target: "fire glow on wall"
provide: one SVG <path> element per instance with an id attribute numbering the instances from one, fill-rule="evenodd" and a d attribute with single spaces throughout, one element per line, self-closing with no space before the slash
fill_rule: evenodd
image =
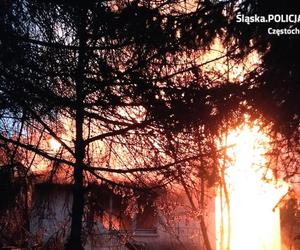
<path id="1" fill-rule="evenodd" d="M 288 190 L 288 185 L 279 181 L 274 179 L 272 171 L 267 166 L 267 161 L 264 155 L 267 152 L 269 140 L 267 136 L 260 130 L 258 125 L 244 125 L 229 132 L 222 140 L 221 146 L 227 149 L 224 155 L 224 163 L 220 170 L 220 174 L 223 180 L 218 188 L 216 198 L 216 250 L 223 250 L 281 250 L 280 222 L 280 217 L 279 210 L 276 205 L 281 198 Z M 228 165 L 226 159 L 231 159 Z"/>

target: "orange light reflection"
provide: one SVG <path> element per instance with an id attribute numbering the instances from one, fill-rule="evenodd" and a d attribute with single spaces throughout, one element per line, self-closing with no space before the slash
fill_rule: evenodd
<path id="1" fill-rule="evenodd" d="M 58 151 L 61 146 L 61 145 L 56 139 L 52 138 L 49 140 L 49 145 L 51 150 L 56 151 Z"/>

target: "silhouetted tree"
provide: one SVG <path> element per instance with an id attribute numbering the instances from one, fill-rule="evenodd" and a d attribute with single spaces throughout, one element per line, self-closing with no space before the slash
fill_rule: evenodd
<path id="1" fill-rule="evenodd" d="M 145 189 L 164 186 L 172 182 L 180 183 L 188 195 L 194 211 L 203 207 L 203 182 L 211 186 L 217 178 L 218 153 L 215 147 L 215 136 L 224 127 L 232 127 L 243 121 L 243 114 L 247 113 L 254 119 L 258 117 L 272 127 L 273 137 L 278 140 L 277 149 L 293 147 L 293 153 L 298 150 L 299 106 L 298 94 L 299 68 L 298 51 L 299 36 L 269 36 L 266 28 L 286 28 L 284 23 L 247 24 L 236 22 L 236 13 L 267 15 L 271 13 L 293 13 L 296 8 L 296 3 L 287 4 L 276 1 L 131 1 L 58 1 L 11 0 L 0 2 L 0 112 L 2 122 L 0 136 L 0 142 L 14 152 L 25 150 L 29 160 L 23 164 L 29 166 L 45 165 L 52 168 L 52 174 L 71 167 L 73 171 L 73 199 L 71 232 L 66 245 L 66 249 L 82 249 L 82 225 L 84 209 L 84 192 L 86 183 L 96 179 L 108 184 L 126 188 L 140 188 Z M 263 56 L 261 65 L 245 76 L 243 81 L 222 76 L 230 73 L 230 67 L 224 72 L 205 72 L 205 65 L 223 58 L 240 63 L 246 55 L 255 50 Z M 204 63 L 199 58 L 207 52 L 215 38 L 221 39 L 225 51 L 220 57 Z M 54 139 L 59 145 L 56 149 L 49 147 L 49 139 Z M 298 172 L 294 165 L 287 171 L 291 176 Z M 194 188 L 200 195 L 190 193 Z M 15 158 L 16 153 L 12 153 L 10 159 Z"/>
<path id="2" fill-rule="evenodd" d="M 282 22 L 251 23 L 249 26 L 247 23 L 237 23 L 237 14 L 242 14 L 248 16 L 256 14 L 267 18 L 269 14 L 274 14 L 281 15 L 285 19 L 287 14 L 297 14 L 298 7 L 296 2 L 292 1 L 283 2 L 281 1 L 257 1 L 248 0 L 244 1 L 235 1 L 231 3 L 231 13 L 232 17 L 228 27 L 228 35 L 235 37 L 235 41 L 243 52 L 255 49 L 261 54 L 261 66 L 258 70 L 251 73 L 245 80 L 248 84 L 249 88 L 245 93 L 245 99 L 250 112 L 265 121 L 271 128 L 270 136 L 274 139 L 274 149 L 273 160 L 280 158 L 279 163 L 275 164 L 279 170 L 288 178 L 299 174 L 298 168 L 299 162 L 299 112 L 299 73 L 300 66 L 299 55 L 299 46 L 300 36 L 290 34 L 274 35 L 268 34 L 268 29 L 300 29 L 299 22 L 292 23 Z"/>
<path id="3" fill-rule="evenodd" d="M 143 188 L 162 186 L 174 180 L 184 183 L 183 178 L 190 177 L 192 167 L 198 169 L 197 175 L 213 178 L 214 173 L 207 171 L 208 161 L 200 161 L 199 157 L 214 154 L 213 143 L 199 145 L 198 140 L 207 141 L 211 133 L 217 130 L 219 122 L 239 104 L 239 86 L 229 82 L 223 85 L 215 83 L 202 73 L 200 64 L 197 60 L 200 52 L 207 50 L 215 37 L 223 35 L 226 22 L 224 15 L 224 3 L 214 3 L 207 1 L 196 2 L 187 8 L 184 1 L 52 1 L 15 0 L 1 2 L 0 17 L 0 81 L 1 109 L 11 114 L 11 120 L 20 121 L 20 117 L 25 117 L 25 129 L 18 132 L 23 140 L 17 140 L 10 134 L 0 133 L 0 140 L 4 142 L 21 148 L 38 156 L 54 167 L 68 166 L 73 168 L 73 198 L 71 232 L 66 244 L 66 249 L 82 249 L 82 222 L 84 210 L 84 190 L 85 182 L 92 177 L 112 185 L 118 185 L 122 187 L 132 187 L 137 184 Z M 59 143 L 59 149 L 51 149 L 46 142 L 51 138 Z M 195 126 L 198 136 L 194 137 L 191 131 Z M 227 56 L 234 52 L 233 46 L 227 52 Z"/>

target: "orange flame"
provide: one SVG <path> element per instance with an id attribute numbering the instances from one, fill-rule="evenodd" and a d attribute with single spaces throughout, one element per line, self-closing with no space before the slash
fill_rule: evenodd
<path id="1" fill-rule="evenodd" d="M 225 144 L 232 146 L 227 148 L 226 157 L 231 158 L 233 161 L 228 168 L 221 169 L 223 174 L 225 184 L 218 189 L 216 200 L 216 217 L 217 249 L 220 250 L 271 250 L 281 250 L 280 223 L 279 209 L 276 206 L 282 196 L 287 192 L 288 188 L 287 184 L 274 179 L 272 171 L 266 166 L 267 161 L 264 155 L 268 149 L 269 138 L 261 131 L 258 125 L 252 126 L 244 125 L 238 129 L 233 130 L 227 135 Z"/>

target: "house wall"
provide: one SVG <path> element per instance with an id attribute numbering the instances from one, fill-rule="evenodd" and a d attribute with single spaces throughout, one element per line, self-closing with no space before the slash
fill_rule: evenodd
<path id="1" fill-rule="evenodd" d="M 44 184 L 42 185 L 37 185 L 33 188 L 32 203 L 31 215 L 30 220 L 30 230 L 33 235 L 40 241 L 47 243 L 48 249 L 53 249 L 52 245 L 57 246 L 57 249 L 63 249 L 64 240 L 67 236 L 70 223 L 69 219 L 69 215 L 71 210 L 71 187 L 68 185 L 50 185 Z"/>
<path id="2" fill-rule="evenodd" d="M 93 225 L 93 233 L 89 232 L 86 238 L 85 250 L 92 250 L 100 249 L 105 250 L 117 250 L 130 249 L 123 246 L 124 242 L 128 242 L 133 246 L 137 246 L 141 249 L 154 250 L 199 250 L 203 249 L 203 241 L 200 224 L 199 220 L 194 219 L 186 216 L 187 212 L 183 206 L 175 208 L 175 214 L 179 217 L 172 223 L 165 223 L 166 219 L 161 211 L 158 211 L 156 226 L 156 230 L 145 230 L 141 229 L 137 230 L 134 227 L 135 221 L 133 220 L 133 226 L 132 230 L 114 230 L 114 228 L 108 230 L 99 222 Z M 56 243 L 62 247 L 64 241 L 68 234 L 69 223 L 69 216 L 72 198 L 70 185 L 58 185 L 55 187 L 41 187 L 35 188 L 33 198 L 33 205 L 31 223 L 31 231 L 40 235 L 41 239 L 45 242 L 49 240 Z M 214 241 L 215 237 L 214 216 L 214 199 L 208 199 L 207 206 L 207 211 L 204 216 L 209 238 L 213 249 L 215 249 L 215 245 Z"/>

